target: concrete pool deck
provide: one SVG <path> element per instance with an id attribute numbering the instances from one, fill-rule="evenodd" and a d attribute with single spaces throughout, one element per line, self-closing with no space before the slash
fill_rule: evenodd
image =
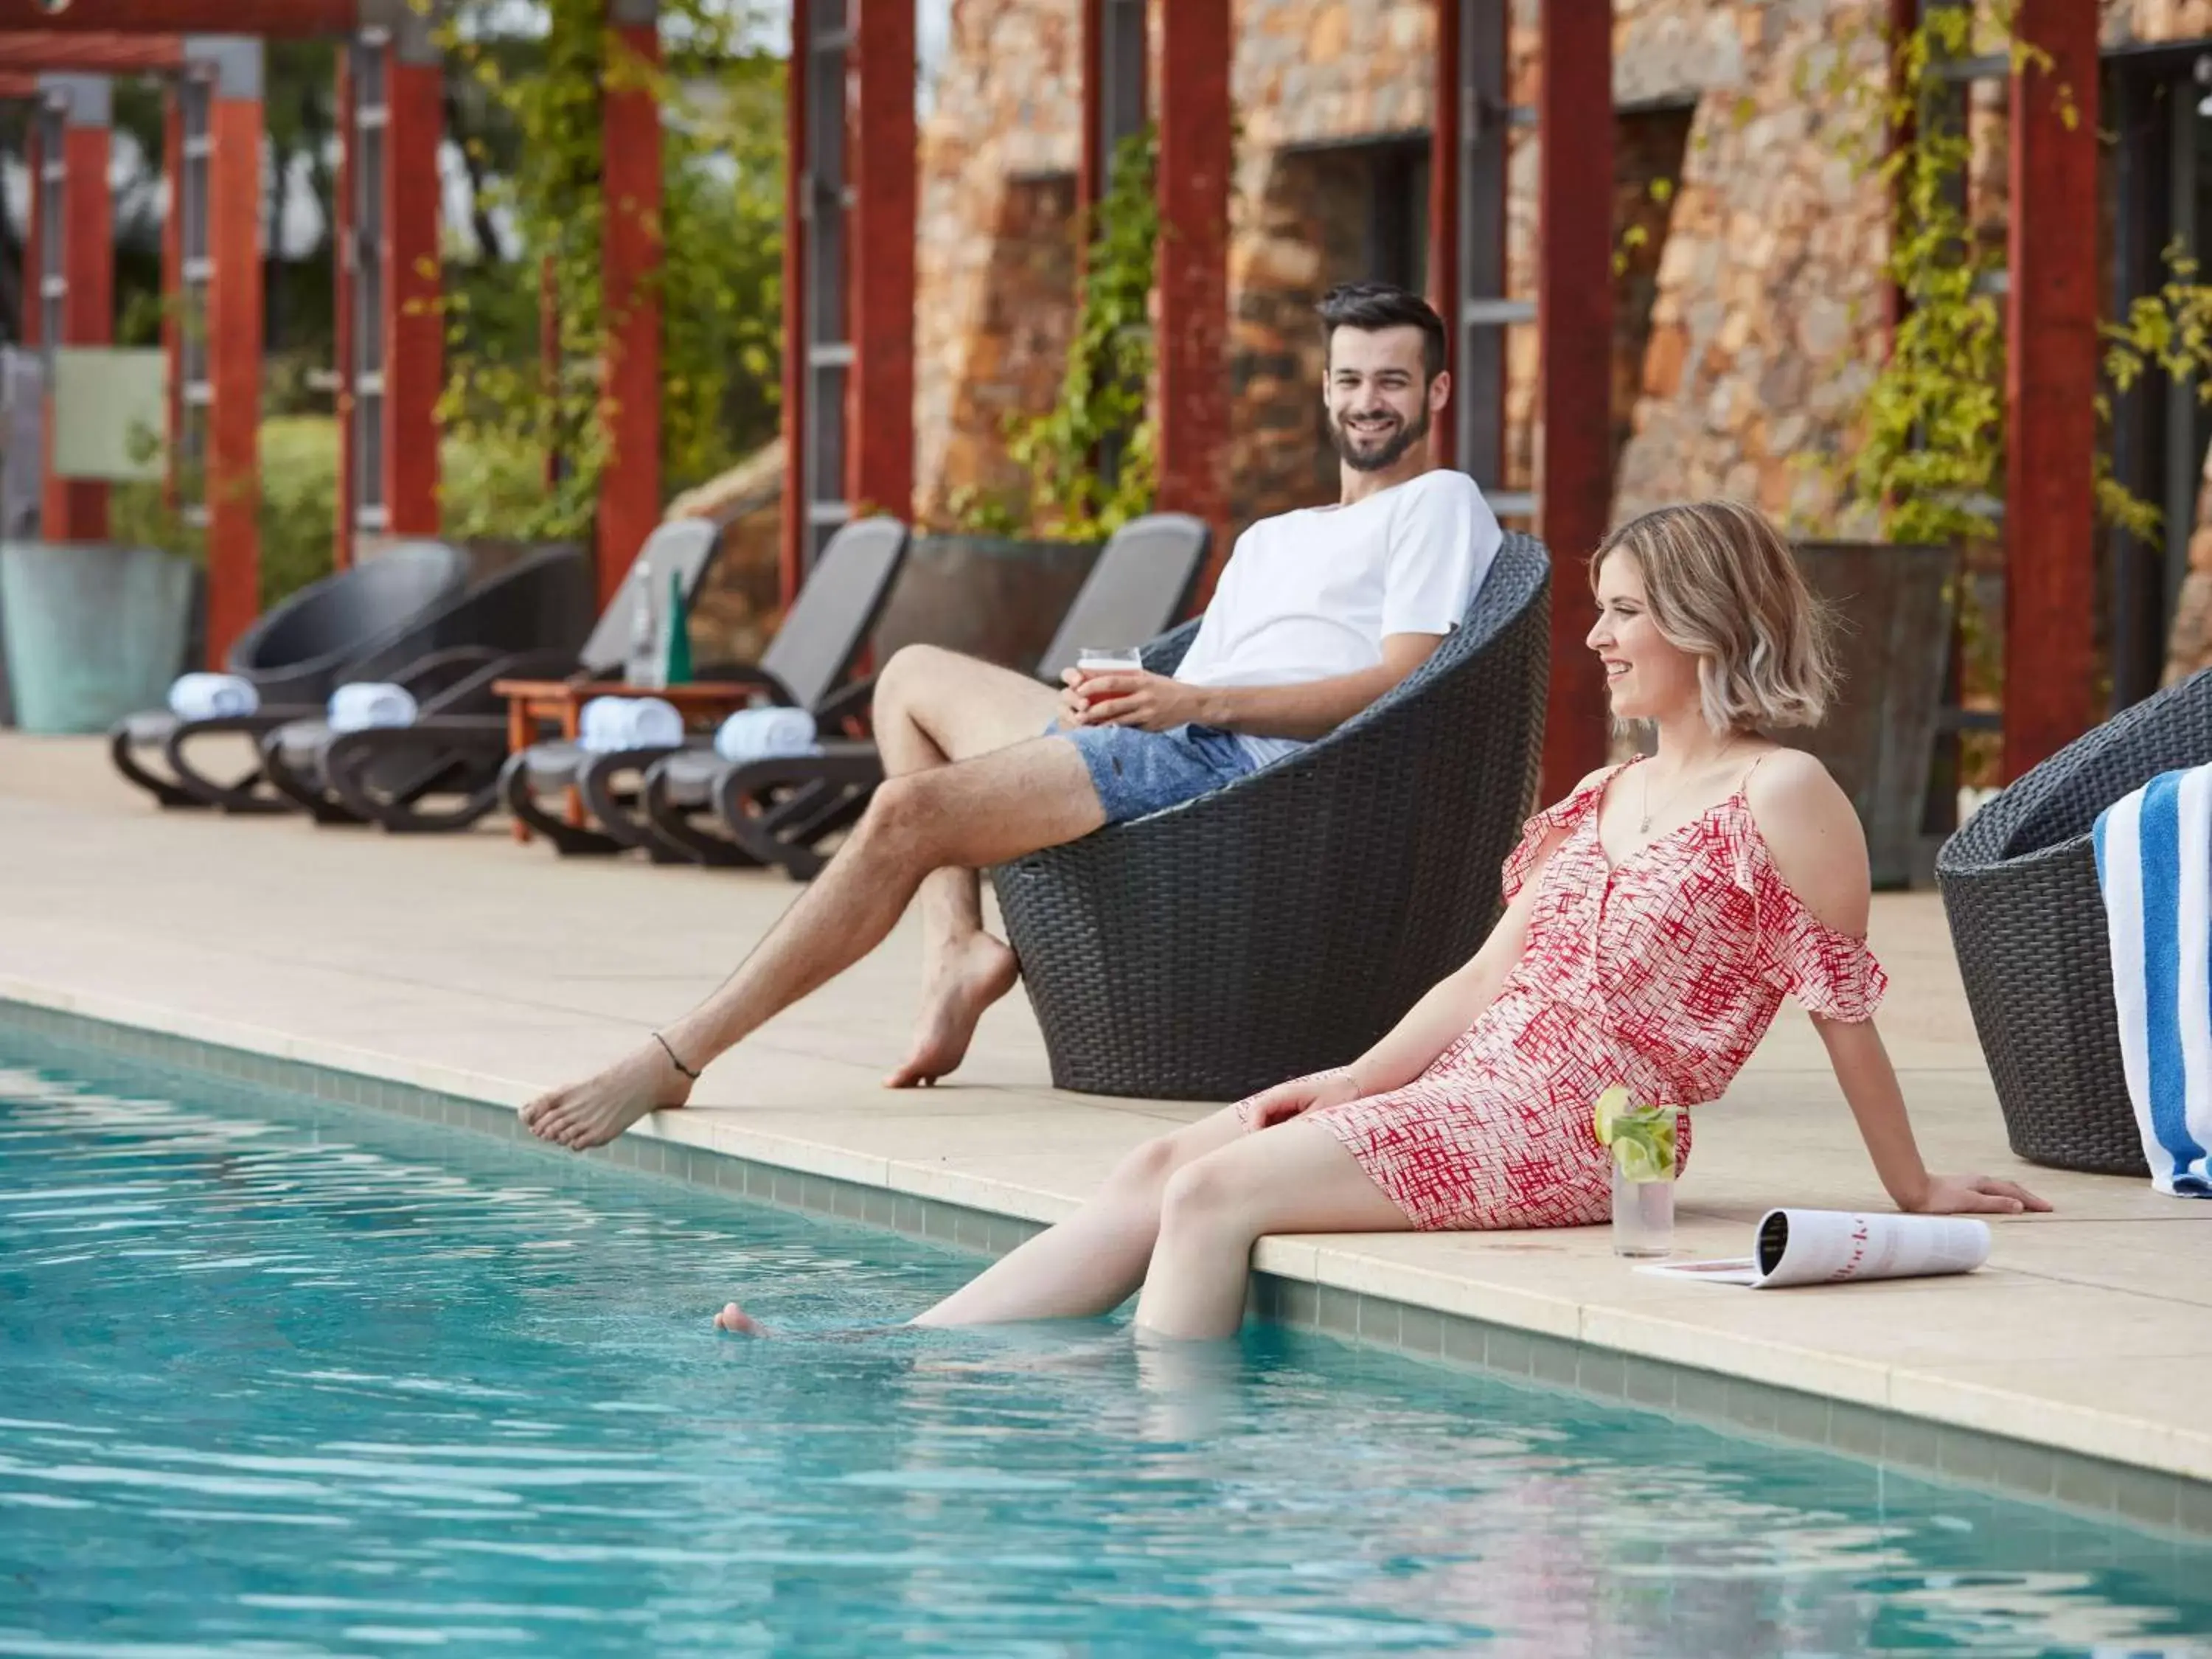
<path id="1" fill-rule="evenodd" d="M 2193 1408 L 2212 1370 L 2212 1206 L 2158 1197 L 2143 1182 L 2033 1170 L 2010 1156 L 1933 896 L 1879 896 L 1872 936 L 1893 982 L 1882 1024 L 1930 1164 L 2019 1177 L 2057 1204 L 2056 1215 L 1999 1222 L 1990 1266 L 1972 1276 L 1763 1295 L 1638 1276 L 1612 1256 L 1606 1231 L 1265 1240 L 1259 1267 L 1309 1293 L 1308 1321 L 1352 1334 L 1367 1308 L 1391 1346 L 1454 1358 L 1451 1316 L 1526 1338 L 1492 1340 L 1489 1362 L 1660 1406 L 1693 1407 L 1687 1377 L 1740 1380 L 1806 1396 L 1819 1421 L 1771 1426 L 1861 1452 L 1869 1414 L 1960 1431 L 1956 1473 L 2112 1508 L 2048 1469 L 2009 1479 L 1984 1437 L 2185 1479 L 2118 1503 L 2136 1516 L 2211 1531 L 2212 1419 Z M 162 813 L 112 775 L 98 741 L 0 736 L 0 1005 L 12 1001 L 503 1105 L 599 1065 L 712 988 L 799 890 L 777 876 L 576 860 L 512 844 L 501 825 L 460 836 L 414 838 L 313 827 L 304 820 Z M 913 937 L 905 934 L 713 1069 L 686 1112 L 664 1114 L 636 1133 L 784 1169 L 1035 1223 L 1064 1215 L 1129 1146 L 1210 1107 L 1057 1093 L 1026 1001 L 1012 996 L 990 1013 L 956 1083 L 928 1092 L 890 1093 L 878 1080 L 902 1054 L 918 986 Z M 1885 1203 L 1808 1021 L 1789 1009 L 1726 1100 L 1699 1109 L 1695 1158 L 1680 1192 L 1679 1255 L 1743 1254 L 1758 1217 L 1774 1203 L 1856 1208 Z"/>

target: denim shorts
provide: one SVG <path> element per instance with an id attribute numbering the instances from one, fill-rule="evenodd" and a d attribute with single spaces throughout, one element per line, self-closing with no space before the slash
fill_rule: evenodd
<path id="1" fill-rule="evenodd" d="M 1056 721 L 1047 732 L 1073 743 L 1084 758 L 1109 823 L 1121 823 L 1175 805 L 1213 791 L 1255 770 L 1256 764 L 1234 734 L 1212 727 L 1189 724 L 1158 732 L 1120 725 L 1062 729 Z"/>

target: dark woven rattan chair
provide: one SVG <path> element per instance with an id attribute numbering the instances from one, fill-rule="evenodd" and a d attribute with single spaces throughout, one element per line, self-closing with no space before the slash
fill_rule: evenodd
<path id="1" fill-rule="evenodd" d="M 1509 534 L 1463 623 L 1407 681 L 1323 739 L 1216 793 L 999 867 L 992 874 L 1007 928 L 1045 1036 L 1056 1086 L 1101 1094 L 1232 1101 L 1288 1077 L 1347 1062 L 1378 1038 L 1438 979 L 1466 963 L 1500 912 L 1499 868 L 1532 805 L 1540 745 L 1548 652 L 1549 557 L 1534 539 Z M 1147 647 L 1147 667 L 1170 672 L 1196 632 L 1194 623 Z"/>
<path id="2" fill-rule="evenodd" d="M 1936 871 L 1976 1029 L 1998 1093 L 2012 1150 L 2029 1160 L 2059 1169 L 2146 1176 L 2148 1172 L 2126 1089 L 2118 1042 L 2106 915 L 2096 874 L 2091 831 L 2099 813 L 2161 773 L 2212 762 L 2212 670 L 2139 702 L 2028 772 L 1975 814 L 1942 848 Z"/>

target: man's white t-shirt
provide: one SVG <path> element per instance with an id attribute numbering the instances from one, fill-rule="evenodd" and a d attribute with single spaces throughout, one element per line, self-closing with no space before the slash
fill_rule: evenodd
<path id="1" fill-rule="evenodd" d="M 1446 635 L 1459 624 L 1502 544 L 1502 532 L 1478 485 L 1463 472 L 1446 469 L 1431 471 L 1348 505 L 1297 510 L 1254 523 L 1240 536 L 1194 639 L 1174 678 L 1206 686 L 1255 686 L 1296 684 L 1356 673 L 1380 664 L 1382 639 L 1395 634 Z M 1295 739 L 1240 735 L 1239 742 L 1258 766 L 1304 746 Z"/>

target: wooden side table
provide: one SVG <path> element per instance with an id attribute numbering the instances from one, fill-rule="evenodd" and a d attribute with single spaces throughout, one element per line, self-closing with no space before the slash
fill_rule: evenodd
<path id="1" fill-rule="evenodd" d="M 592 680 L 501 680 L 495 683 L 494 692 L 508 699 L 509 753 L 519 754 L 538 739 L 544 725 L 554 725 L 561 738 L 574 743 L 580 735 L 581 708 L 587 702 L 602 696 L 658 697 L 677 708 L 689 728 L 716 723 L 748 705 L 763 687 L 748 681 L 704 682 L 658 689 Z M 568 822 L 581 827 L 586 819 L 580 793 L 573 787 L 565 793 Z M 528 826 L 517 819 L 512 827 L 514 840 L 526 842 L 532 838 Z"/>

